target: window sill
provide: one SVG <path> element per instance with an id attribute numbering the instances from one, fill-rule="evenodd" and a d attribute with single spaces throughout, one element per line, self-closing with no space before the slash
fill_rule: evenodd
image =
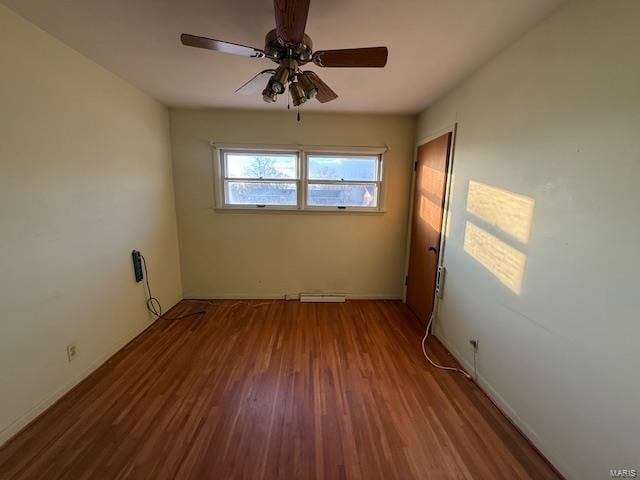
<path id="1" fill-rule="evenodd" d="M 385 209 L 377 210 L 339 209 L 279 209 L 275 208 L 271 209 L 267 208 L 258 208 L 252 207 L 244 208 L 240 207 L 228 208 L 208 207 L 208 210 L 215 212 L 213 213 L 234 214 L 255 214 L 259 215 L 270 214 L 293 214 L 302 215 L 306 214 L 319 215 L 346 215 L 350 216 L 355 215 L 362 215 L 366 216 L 377 215 L 382 215 L 386 213 Z"/>

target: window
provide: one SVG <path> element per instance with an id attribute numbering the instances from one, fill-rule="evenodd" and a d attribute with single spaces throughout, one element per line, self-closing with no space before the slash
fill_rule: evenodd
<path id="1" fill-rule="evenodd" d="M 223 207 L 284 208 L 297 208 L 299 201 L 299 152 L 259 152 L 222 150 L 220 157 L 223 182 Z"/>
<path id="2" fill-rule="evenodd" d="M 319 207 L 327 207 L 340 208 L 356 207 L 362 209 L 378 209 L 379 175 L 380 155 L 369 155 L 321 154 L 307 153 L 306 205 L 312 208 Z"/>
<path id="3" fill-rule="evenodd" d="M 293 150 L 261 150 L 221 148 L 217 150 L 216 175 L 218 193 L 217 202 L 218 208 L 239 209 L 361 211 L 381 211 L 382 170 L 382 153 L 344 153 L 314 149 L 307 152 L 304 148 Z"/>

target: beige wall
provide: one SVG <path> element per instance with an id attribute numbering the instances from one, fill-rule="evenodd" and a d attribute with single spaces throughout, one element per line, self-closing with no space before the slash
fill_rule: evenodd
<path id="1" fill-rule="evenodd" d="M 640 300 L 639 289 L 640 253 L 640 1 L 582 1 L 568 4 L 420 116 L 417 137 L 424 138 L 450 124 L 458 122 L 450 228 L 445 255 L 448 276 L 439 321 L 439 335 L 470 369 L 474 359 L 468 341 L 473 336 L 479 338 L 478 380 L 568 479 L 608 479 L 610 468 L 640 468 Z"/>
<path id="2" fill-rule="evenodd" d="M 130 259 L 131 249 L 142 249 L 150 263 L 154 292 L 168 308 L 181 298 L 181 290 L 170 156 L 168 114 L 165 108 L 0 5 L 0 265 L 0 444 L 152 322 L 144 307 L 145 297 L 142 284 L 135 284 Z M 68 364 L 65 345 L 77 341 L 78 357 Z"/>
<path id="3" fill-rule="evenodd" d="M 275 297 L 312 290 L 344 292 L 353 297 L 399 298 L 401 294 L 414 128 L 414 118 L 408 116 L 336 115 L 303 113 L 303 121 L 297 124 L 295 113 L 218 110 L 172 110 L 170 114 L 184 293 L 186 298 Z M 294 144 L 344 146 L 378 146 L 387 144 L 390 148 L 385 157 L 385 199 L 386 213 L 379 215 L 291 213 L 223 213 L 214 211 L 213 166 L 210 141 L 229 143 Z"/>

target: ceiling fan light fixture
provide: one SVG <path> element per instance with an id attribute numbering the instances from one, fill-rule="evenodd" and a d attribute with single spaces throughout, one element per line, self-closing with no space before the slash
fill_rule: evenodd
<path id="1" fill-rule="evenodd" d="M 318 89 L 311 79 L 304 73 L 298 73 L 296 77 L 297 78 L 297 82 L 300 87 L 304 93 L 305 97 L 308 99 L 314 98 L 318 90 Z"/>
<path id="2" fill-rule="evenodd" d="M 289 69 L 281 65 L 276 70 L 271 80 L 272 88 L 276 94 L 280 94 L 284 92 L 286 87 L 287 82 L 289 78 Z"/>
<path id="3" fill-rule="evenodd" d="M 265 88 L 262 92 L 263 100 L 268 103 L 272 103 L 276 102 L 277 98 L 277 93 L 274 91 L 273 86 L 273 82 L 274 81 L 270 80 Z"/>
<path id="4" fill-rule="evenodd" d="M 292 101 L 293 105 L 296 107 L 306 102 L 307 100 L 305 93 L 301 87 L 298 82 L 293 82 L 289 84 L 289 89 L 291 93 Z"/>

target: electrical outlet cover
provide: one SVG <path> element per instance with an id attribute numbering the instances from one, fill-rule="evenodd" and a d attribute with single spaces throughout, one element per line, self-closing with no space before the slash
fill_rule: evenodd
<path id="1" fill-rule="evenodd" d="M 71 362 L 77 355 L 77 347 L 75 343 L 72 343 L 67 346 L 66 351 L 67 349 L 67 353 L 68 361 Z"/>

